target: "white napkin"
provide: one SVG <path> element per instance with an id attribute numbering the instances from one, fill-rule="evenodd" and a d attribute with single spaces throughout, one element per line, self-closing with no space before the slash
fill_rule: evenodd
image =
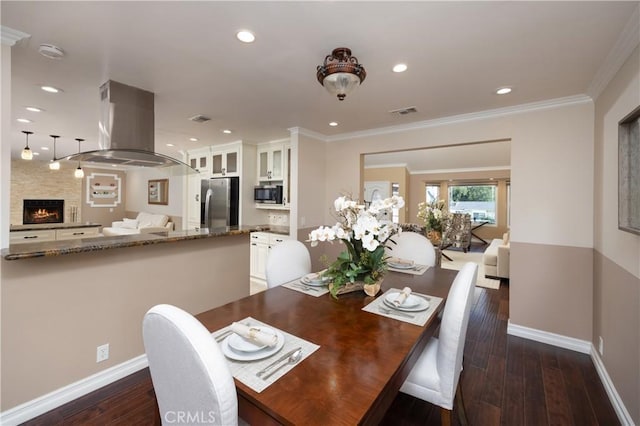
<path id="1" fill-rule="evenodd" d="M 271 347 L 275 346 L 277 343 L 277 335 L 272 334 L 263 332 L 259 328 L 255 327 L 251 327 L 237 322 L 233 322 L 231 326 L 231 330 L 235 333 L 257 345 L 265 345 Z"/>
<path id="2" fill-rule="evenodd" d="M 405 287 L 399 294 L 395 300 L 393 302 L 396 307 L 397 307 L 403 304 L 408 296 L 410 295 L 412 291 L 410 287 Z"/>

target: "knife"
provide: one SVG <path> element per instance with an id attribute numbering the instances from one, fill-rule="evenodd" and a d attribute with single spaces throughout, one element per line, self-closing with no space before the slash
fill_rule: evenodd
<path id="1" fill-rule="evenodd" d="M 295 352 L 302 349 L 301 347 L 298 347 L 286 353 L 276 360 L 255 374 L 259 377 L 266 373 L 269 370 L 278 364 L 284 361 L 291 355 Z"/>

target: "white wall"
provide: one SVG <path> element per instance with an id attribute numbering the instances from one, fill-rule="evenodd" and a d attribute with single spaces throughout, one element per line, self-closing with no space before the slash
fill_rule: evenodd
<path id="1" fill-rule="evenodd" d="M 152 168 L 148 169 L 132 170 L 127 171 L 126 198 L 125 196 L 126 204 L 125 208 L 127 211 L 140 212 L 142 211 L 157 214 L 162 214 L 181 217 L 183 213 L 184 182 L 185 176 L 170 176 L 161 168 Z M 164 205 L 148 204 L 148 180 L 159 179 L 165 179 L 169 179 L 169 205 Z"/>

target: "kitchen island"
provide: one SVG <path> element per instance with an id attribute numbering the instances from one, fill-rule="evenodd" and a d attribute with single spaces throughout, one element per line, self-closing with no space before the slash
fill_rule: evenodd
<path id="1" fill-rule="evenodd" d="M 3 366 L 2 395 L 2 411 L 45 397 L 60 401 L 77 390 L 90 391 L 147 366 L 141 334 L 142 319 L 146 311 L 156 304 L 169 303 L 196 314 L 248 296 L 250 292 L 249 232 L 269 229 L 268 225 L 244 227 L 129 236 L 89 238 L 77 240 L 18 244 L 2 250 L 0 263 L 1 291 L 1 354 Z M 109 343 L 109 360 L 96 363 L 97 347 Z"/>
<path id="2" fill-rule="evenodd" d="M 100 251 L 118 248 L 132 247 L 210 238 L 237 235 L 242 235 L 257 231 L 269 231 L 269 225 L 255 225 L 257 226 L 227 227 L 182 231 L 176 231 L 148 234 L 140 234 L 104 237 L 86 238 L 64 241 L 54 241 L 14 244 L 1 251 L 2 257 L 6 260 L 16 260 L 48 256 L 54 256 L 95 251 Z"/>

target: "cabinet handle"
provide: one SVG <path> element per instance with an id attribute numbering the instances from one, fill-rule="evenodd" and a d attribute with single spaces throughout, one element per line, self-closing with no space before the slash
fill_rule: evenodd
<path id="1" fill-rule="evenodd" d="M 199 198 L 199 194 L 196 194 L 195 197 L 195 201 L 200 201 Z"/>
<path id="2" fill-rule="evenodd" d="M 257 243 L 251 243 L 251 245 L 256 246 L 257 246 Z"/>
<path id="3" fill-rule="evenodd" d="M 35 239 L 39 237 L 35 235 L 33 236 L 25 236 L 22 238 L 27 239 Z"/>
<path id="4" fill-rule="evenodd" d="M 71 235 L 84 235 L 84 232 L 75 232 Z"/>

